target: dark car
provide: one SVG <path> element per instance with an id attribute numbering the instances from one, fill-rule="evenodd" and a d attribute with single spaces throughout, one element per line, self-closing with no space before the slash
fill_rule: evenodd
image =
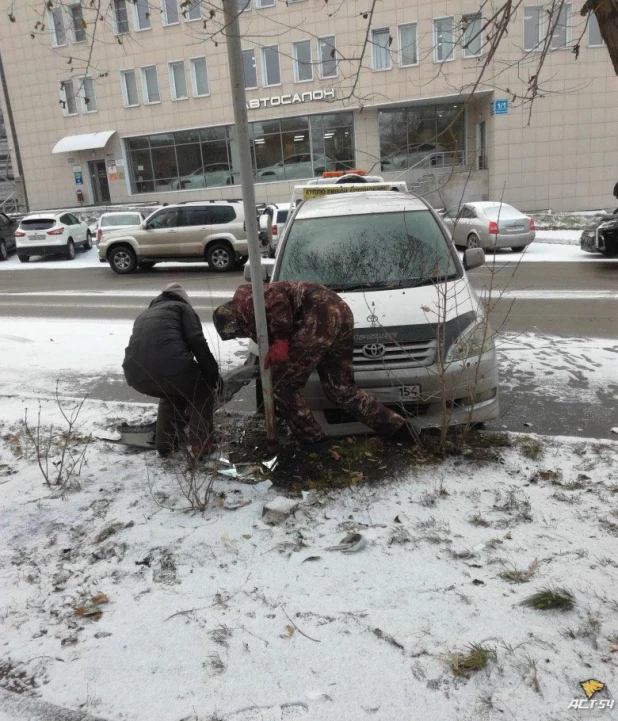
<path id="1" fill-rule="evenodd" d="M 615 257 L 618 253 L 618 208 L 612 215 L 597 221 L 584 229 L 580 238 L 580 246 L 582 250 L 593 253 L 601 253 L 607 257 Z"/>
<path id="2" fill-rule="evenodd" d="M 15 236 L 15 231 L 18 225 L 18 222 L 11 219 L 5 214 L 0 212 L 0 261 L 7 260 L 9 253 L 14 252 L 16 247 Z"/>

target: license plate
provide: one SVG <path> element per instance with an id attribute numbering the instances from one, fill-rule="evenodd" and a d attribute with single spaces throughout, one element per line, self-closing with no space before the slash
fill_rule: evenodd
<path id="1" fill-rule="evenodd" d="M 36 234 L 36 233 L 28 236 L 30 240 L 45 240 L 46 238 L 47 237 L 43 234 Z"/>
<path id="2" fill-rule="evenodd" d="M 414 401 L 420 399 L 421 386 L 417 384 L 418 385 L 405 386 L 401 386 L 398 388 L 399 398 L 402 401 Z"/>
<path id="3" fill-rule="evenodd" d="M 521 225 L 523 226 L 512 226 L 508 228 L 509 232 L 521 232 L 525 230 L 525 226 Z"/>

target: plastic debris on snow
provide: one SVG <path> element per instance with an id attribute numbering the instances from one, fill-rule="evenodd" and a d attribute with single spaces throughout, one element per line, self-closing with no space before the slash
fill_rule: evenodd
<path id="1" fill-rule="evenodd" d="M 339 544 L 329 547 L 325 550 L 334 551 L 339 551 L 343 553 L 353 553 L 359 551 L 365 547 L 367 543 L 366 539 L 360 533 L 354 532 L 350 532 L 343 538 Z"/>
<path id="2" fill-rule="evenodd" d="M 264 505 L 262 515 L 262 520 L 269 525 L 278 525 L 282 523 L 297 510 L 300 504 L 298 500 L 287 498 L 282 496 L 278 496 Z"/>

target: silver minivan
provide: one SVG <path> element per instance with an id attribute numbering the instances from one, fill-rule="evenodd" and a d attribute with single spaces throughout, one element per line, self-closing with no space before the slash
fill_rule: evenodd
<path id="1" fill-rule="evenodd" d="M 354 342 L 354 364 L 356 383 L 381 401 L 405 413 L 416 428 L 484 422 L 497 418 L 499 411 L 497 358 L 485 311 L 468 280 L 464 267 L 438 214 L 421 198 L 404 192 L 368 191 L 312 198 L 299 203 L 285 227 L 272 273 L 272 280 L 305 280 L 321 283 L 339 293 L 352 309 L 355 321 Z M 369 431 L 326 400 L 317 373 L 313 373 L 303 392 L 314 414 L 329 436 Z M 464 253 L 464 265 L 476 267 L 484 262 L 484 251 L 474 248 Z M 258 353 L 254 343 L 250 352 Z"/>

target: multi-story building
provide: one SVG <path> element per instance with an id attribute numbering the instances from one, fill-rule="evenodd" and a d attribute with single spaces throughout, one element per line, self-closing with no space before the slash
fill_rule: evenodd
<path id="1" fill-rule="evenodd" d="M 618 83 L 595 21 L 580 16 L 580 5 L 558 1 L 519 8 L 495 54 L 489 52 L 496 30 L 474 0 L 391 0 L 363 5 L 354 0 L 235 0 L 240 13 L 244 70 L 257 198 L 262 201 L 288 200 L 293 184 L 326 170 L 360 167 L 403 180 L 437 204 L 451 205 L 462 199 L 504 199 L 524 209 L 583 209 L 609 206 L 618 171 Z M 98 12 L 89 1 L 52 0 L 44 5 L 17 3 L 0 25 L 5 71 L 31 209 L 74 204 L 80 190 L 85 203 L 233 198 L 241 195 L 222 10 L 202 0 L 104 0 Z M 541 81 L 533 103 L 526 101 L 535 85 L 534 75 Z"/>

